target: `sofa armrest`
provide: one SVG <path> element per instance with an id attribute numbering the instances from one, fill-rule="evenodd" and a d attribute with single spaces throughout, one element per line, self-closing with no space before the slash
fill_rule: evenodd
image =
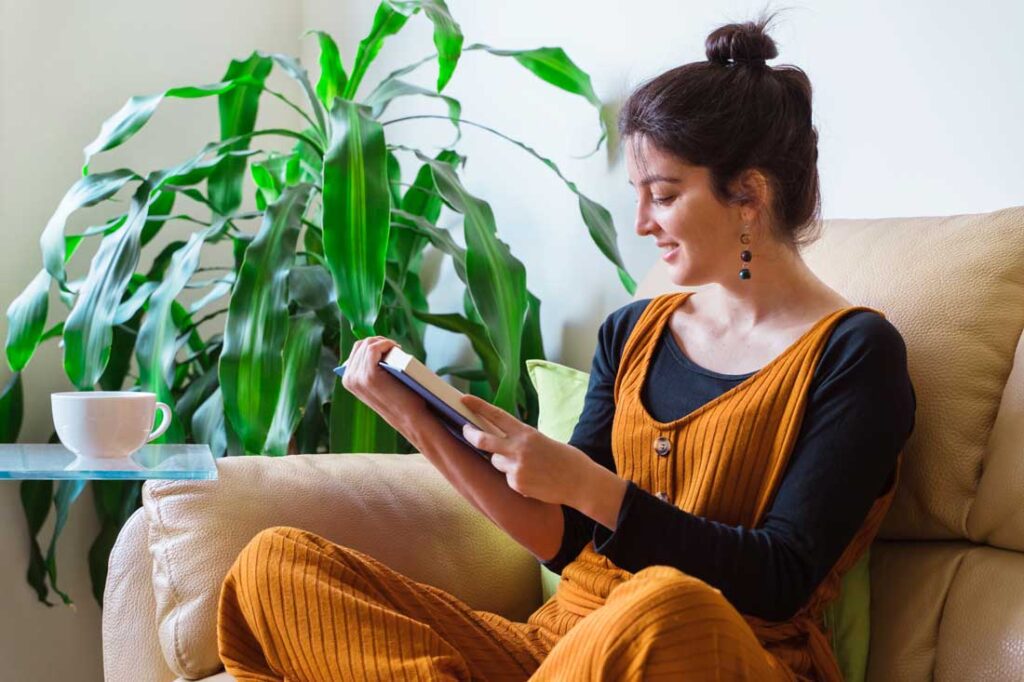
<path id="1" fill-rule="evenodd" d="M 218 481 L 147 481 L 142 490 L 146 516 L 159 640 L 167 665 L 182 678 L 202 678 L 222 668 L 216 649 L 216 611 L 221 581 L 240 551 L 259 530 L 274 526 L 292 526 L 311 531 L 332 541 L 365 552 L 415 580 L 444 589 L 476 609 L 494 612 L 522 622 L 542 603 L 537 559 L 465 500 L 421 454 L 360 454 L 227 457 L 217 460 Z"/>
<path id="2" fill-rule="evenodd" d="M 101 615 L 104 679 L 108 682 L 168 682 L 176 677 L 164 661 L 156 627 L 156 608 L 152 584 L 152 561 L 148 545 L 148 529 L 144 509 L 140 508 L 133 513 L 121 530 L 110 554 Z"/>

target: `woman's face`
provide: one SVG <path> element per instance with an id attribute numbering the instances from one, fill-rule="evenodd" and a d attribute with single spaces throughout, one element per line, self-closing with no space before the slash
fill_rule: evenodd
<path id="1" fill-rule="evenodd" d="M 626 139 L 626 165 L 630 183 L 637 192 L 636 233 L 641 236 L 652 236 L 661 249 L 663 259 L 667 262 L 671 279 L 676 285 L 689 286 L 724 281 L 727 276 L 735 278 L 741 266 L 740 253 L 745 247 L 739 239 L 743 224 L 739 207 L 723 205 L 712 192 L 707 167 L 688 165 L 673 155 L 663 152 L 641 137 Z"/>

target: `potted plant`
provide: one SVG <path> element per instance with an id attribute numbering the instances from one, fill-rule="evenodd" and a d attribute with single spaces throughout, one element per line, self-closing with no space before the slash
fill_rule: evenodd
<path id="1" fill-rule="evenodd" d="M 469 391 L 535 424 L 537 399 L 525 369 L 525 359 L 543 357 L 538 298 L 528 290 L 525 267 L 498 236 L 489 203 L 467 191 L 458 175 L 466 160 L 455 148 L 465 124 L 496 134 L 533 156 L 578 197 L 581 219 L 595 244 L 613 264 L 629 294 L 636 288 L 617 251 L 615 229 L 609 212 L 564 177 L 554 163 L 525 144 L 461 116 L 461 102 L 442 93 L 463 54 L 476 51 L 513 59 L 547 83 L 587 100 L 598 110 L 602 133 L 594 151 L 606 140 L 603 108 L 588 78 L 559 47 L 505 51 L 477 43 L 463 48 L 463 35 L 443 0 L 383 0 L 348 72 L 333 38 L 318 30 L 320 75 L 315 87 L 297 58 L 258 51 L 230 63 L 221 81 L 134 97 L 104 123 L 97 137 L 86 146 L 82 177 L 67 192 L 41 234 L 43 268 L 8 308 L 7 360 L 14 374 L 0 398 L 3 439 L 15 440 L 21 417 L 21 373 L 41 343 L 58 338 L 64 347 L 64 373 L 79 390 L 146 390 L 173 407 L 172 425 L 159 442 L 207 442 L 216 455 L 411 451 L 405 439 L 344 389 L 332 371 L 358 338 L 379 334 L 398 340 L 406 350 L 426 363 L 423 335 L 428 324 L 466 336 L 477 358 L 475 364 L 436 370 L 469 381 Z M 143 173 L 127 168 L 91 173 L 93 157 L 130 141 L 166 98 L 209 98 L 219 99 L 220 137 L 173 167 Z M 48 583 L 67 604 L 72 600 L 56 586 L 55 542 L 84 481 L 23 481 L 20 493 L 33 542 L 27 579 L 47 605 Z M 381 120 L 392 100 L 411 96 L 440 97 L 456 130 L 455 140 L 435 154 L 387 142 L 387 126 L 409 118 Z M 140 482 L 93 481 L 101 530 L 89 554 L 94 596 L 101 602 L 108 554 L 121 526 L 139 505 Z M 421 10 L 433 25 L 436 53 L 388 75 L 360 97 L 363 76 L 384 43 Z M 420 271 L 428 244 L 450 258 L 465 289 L 461 314 L 429 311 Z M 257 113 L 266 96 L 293 110 L 304 121 L 300 128 L 256 129 Z M 172 221 L 196 225 L 188 239 L 172 241 L 140 269 L 142 250 Z M 113 209 L 110 219 L 77 235 L 66 233 L 67 218 L 79 208 L 102 204 Z M 71 280 L 67 270 L 79 246 L 87 239 L 100 240 L 85 277 Z M 219 269 L 199 267 L 204 247 L 229 243 L 234 263 Z M 465 249 L 436 223 L 444 206 L 462 216 Z M 402 80 L 407 73 L 437 60 L 436 89 L 427 89 Z M 45 557 L 36 538 L 52 503 L 58 520 Z M 274 69 L 289 77 L 301 94 L 300 102 L 269 86 Z M 68 310 L 63 319 L 49 320 L 48 298 L 52 286 Z M 403 182 L 399 154 L 419 166 L 412 182 Z M 260 142 L 281 138 L 293 145 L 287 153 L 263 148 Z M 256 210 L 242 210 L 247 177 L 252 181 Z M 204 338 L 199 325 L 222 315 L 223 327 Z M 187 305 L 180 300 L 187 288 L 205 292 Z M 107 202 L 123 191 L 130 192 L 129 206 Z"/>

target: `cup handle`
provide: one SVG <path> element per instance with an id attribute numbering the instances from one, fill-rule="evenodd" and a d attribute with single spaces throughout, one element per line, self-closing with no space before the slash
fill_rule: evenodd
<path id="1" fill-rule="evenodd" d="M 149 435 L 146 442 L 150 442 L 164 433 L 170 425 L 172 416 L 171 409 L 167 404 L 157 401 L 156 406 L 160 411 L 162 415 L 160 426 Z"/>

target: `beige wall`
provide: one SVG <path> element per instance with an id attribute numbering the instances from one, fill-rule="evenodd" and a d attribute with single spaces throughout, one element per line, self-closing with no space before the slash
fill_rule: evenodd
<path id="1" fill-rule="evenodd" d="M 1024 117 L 1024 96 L 1017 73 L 1024 51 L 1014 31 L 1024 23 L 1021 3 L 1005 0 L 970 6 L 917 0 L 899 3 L 826 1 L 791 5 L 774 32 L 784 62 L 803 66 L 815 85 L 815 117 L 821 136 L 820 159 L 825 217 L 909 216 L 980 212 L 1023 203 L 1020 164 L 1024 149 L 1017 122 Z M 315 41 L 299 37 L 306 28 L 324 28 L 337 37 L 348 68 L 356 45 L 369 27 L 376 1 L 185 0 L 175 3 L 0 0 L 0 226 L 5 238 L 0 254 L 0 301 L 6 307 L 40 267 L 38 235 L 65 190 L 77 177 L 82 148 L 128 96 L 217 80 L 231 57 L 244 57 L 254 48 L 299 53 L 315 73 Z M 541 299 L 546 351 L 550 358 L 588 370 L 597 327 L 608 312 L 629 300 L 610 266 L 590 243 L 572 196 L 549 171 L 515 147 L 468 127 L 460 151 L 468 156 L 466 185 L 493 204 L 501 236 L 527 267 L 530 287 Z M 618 99 L 638 82 L 676 64 L 703 58 L 703 38 L 719 23 L 749 17 L 762 4 L 750 2 L 679 3 L 675 0 L 530 0 L 508 1 L 448 0 L 468 39 L 510 49 L 559 44 L 592 75 L 599 96 Z M 603 154 L 576 161 L 596 141 L 596 119 L 586 103 L 544 85 L 510 60 L 468 53 L 445 93 L 462 99 L 465 118 L 492 126 L 548 154 L 581 189 L 613 211 L 628 268 L 639 278 L 658 255 L 654 245 L 632 233 L 633 196 L 620 162 L 610 166 Z M 78 601 L 78 610 L 41 607 L 24 581 L 26 536 L 15 482 L 0 484 L 0 582 L 0 678 L 16 680 L 100 679 L 99 614 L 89 594 L 85 556 L 96 530 L 88 491 L 82 495 L 61 542 L 60 582 Z M 95 162 L 96 170 L 123 164 L 142 169 L 169 164 L 216 133 L 216 107 L 209 99 L 198 103 L 167 102 L 146 129 L 125 148 Z M 57 346 L 50 342 L 26 370 L 27 412 L 22 441 L 44 441 L 50 431 L 48 393 L 67 388 Z M 429 23 L 417 15 L 404 34 L 387 42 L 366 83 L 432 51 Z M 427 149 L 450 140 L 450 125 L 433 121 L 389 126 L 389 139 Z M 431 328 L 426 343 L 434 368 L 466 356 L 466 344 Z M 457 279 L 446 262 L 430 301 L 437 310 L 461 309 Z M 416 99 L 396 104 L 386 118 L 414 112 L 442 113 L 439 102 Z M 428 86 L 437 73 L 430 64 L 409 79 Z M 0 340 L 6 336 L 6 319 L 0 321 Z M 267 110 L 268 122 L 283 114 Z"/>
<path id="2" fill-rule="evenodd" d="M 297 54 L 302 30 L 300 5 L 270 0 L 148 2 L 65 0 L 42 2 L 0 0 L 0 229 L 4 232 L 0 255 L 0 300 L 5 308 L 41 266 L 38 241 L 41 230 L 65 191 L 79 176 L 83 148 L 98 133 L 100 124 L 132 95 L 155 93 L 172 86 L 218 82 L 231 58 L 244 58 L 255 48 Z M 0 679 L 22 682 L 102 679 L 99 608 L 91 596 L 86 556 L 97 530 L 90 488 L 79 497 L 59 544 L 59 583 L 76 601 L 77 609 L 41 606 L 25 581 L 28 538 L 18 496 L 18 482 L 0 482 L 0 655 Z M 140 134 L 123 148 L 98 157 L 92 169 L 99 171 L 126 165 L 142 172 L 173 164 L 218 135 L 216 99 L 166 102 Z M 71 388 L 61 369 L 62 355 L 55 342 L 47 343 L 25 371 L 26 415 L 21 441 L 45 442 L 51 431 L 48 393 Z M 90 224 L 85 218 L 101 214 L 88 211 L 71 224 L 76 231 Z M 71 277 L 83 276 L 88 261 L 79 258 Z M 281 110 L 268 108 L 266 122 L 282 121 Z M 51 303 L 51 320 L 61 303 L 54 297 Z M 6 338 L 6 317 L 0 323 L 0 338 Z M 47 543 L 53 518 L 41 534 Z M 5 364 L 0 375 L 5 382 L 10 373 Z M 188 228 L 175 226 L 180 235 Z"/>

